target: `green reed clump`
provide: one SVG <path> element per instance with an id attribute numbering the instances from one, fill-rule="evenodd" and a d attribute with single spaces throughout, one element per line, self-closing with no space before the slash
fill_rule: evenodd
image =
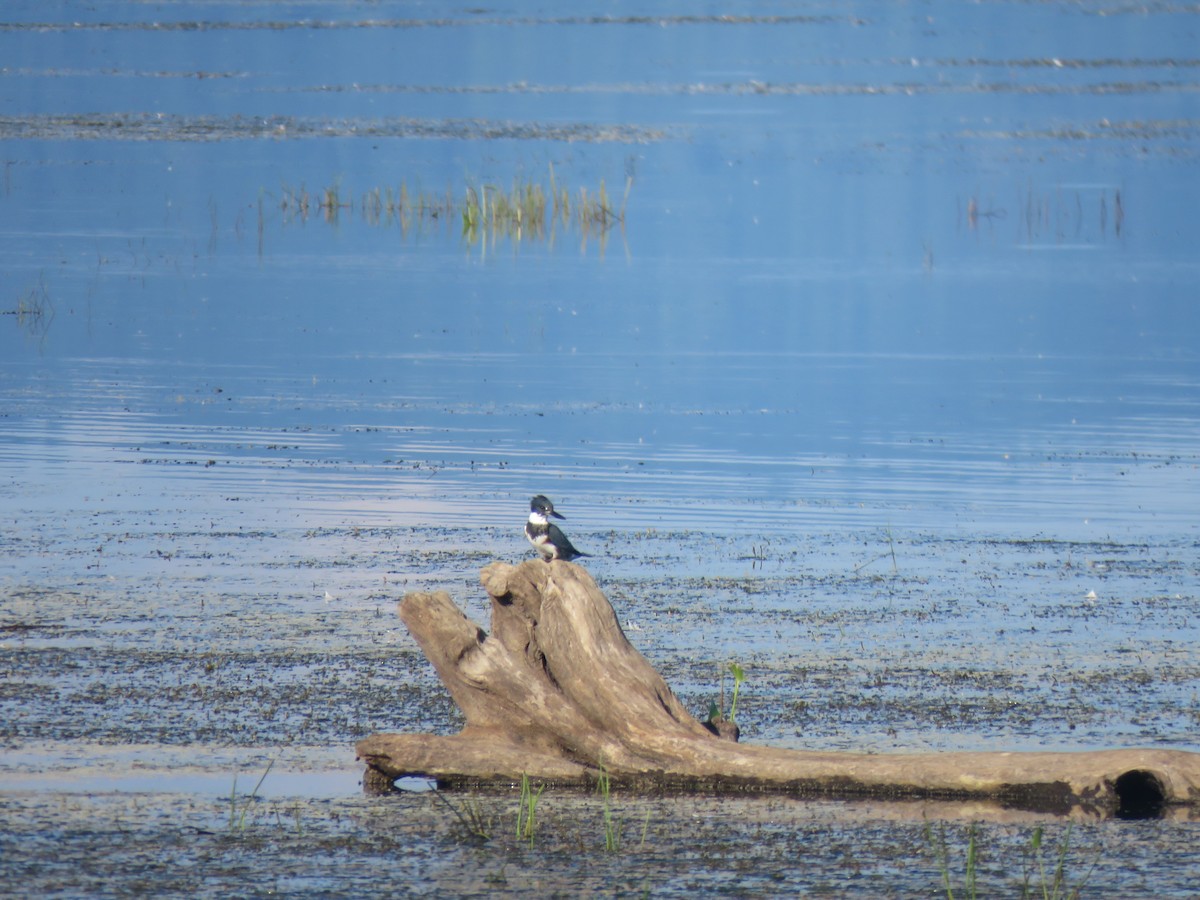
<path id="1" fill-rule="evenodd" d="M 602 179 L 598 192 L 592 193 L 582 187 L 574 194 L 557 180 L 553 166 L 549 166 L 547 185 L 517 178 L 508 190 L 489 184 L 468 186 L 462 210 L 463 237 L 471 243 L 501 237 L 515 240 L 552 238 L 558 231 L 577 230 L 584 239 L 601 236 L 616 224 L 623 224 L 632 181 L 628 178 L 620 206 L 615 205 Z"/>
<path id="2" fill-rule="evenodd" d="M 251 805 L 258 800 L 258 792 L 272 767 L 275 759 L 271 759 L 252 791 L 242 804 L 239 815 L 237 796 L 237 779 L 235 774 L 230 797 L 230 808 L 229 829 L 230 833 L 244 834 L 246 826 L 246 816 Z"/>
<path id="3" fill-rule="evenodd" d="M 508 192 L 493 185 L 468 185 L 461 213 L 464 238 L 471 242 L 487 237 L 503 236 L 517 240 L 528 238 L 541 239 L 545 237 L 547 225 L 546 212 L 548 205 L 547 196 L 541 185 L 516 181 Z"/>
<path id="4" fill-rule="evenodd" d="M 528 841 L 530 848 L 534 846 L 536 830 L 536 811 L 537 803 L 546 787 L 544 783 L 534 791 L 531 786 L 527 774 L 522 773 L 521 796 L 518 805 L 516 827 L 516 837 L 520 840 Z"/>
<path id="5" fill-rule="evenodd" d="M 448 808 L 458 821 L 469 838 L 481 842 L 491 841 L 493 829 L 493 821 L 491 816 L 485 812 L 481 803 L 477 798 L 464 798 L 460 803 L 456 803 L 446 798 L 440 790 L 434 789 L 431 793 L 435 799 Z"/>
<path id="6" fill-rule="evenodd" d="M 1036 826 L 1030 837 L 1027 854 L 1032 856 L 1040 884 L 1035 886 L 1031 885 L 1031 871 L 1027 866 L 1022 891 L 1022 900 L 1030 900 L 1035 897 L 1044 900 L 1078 900 L 1099 859 L 1098 853 L 1087 871 L 1083 875 L 1076 886 L 1068 888 L 1066 868 L 1072 829 L 1072 823 L 1068 823 L 1056 851 L 1054 868 L 1048 879 L 1042 853 L 1043 829 L 1041 825 Z"/>
<path id="7" fill-rule="evenodd" d="M 611 805 L 611 779 L 605 766 L 601 763 L 597 784 L 597 791 L 602 799 L 602 821 L 606 852 L 615 852 L 619 849 L 621 829 L 620 823 L 614 817 Z"/>
<path id="8" fill-rule="evenodd" d="M 309 192 L 304 184 L 300 184 L 299 189 L 283 184 L 279 201 L 279 209 L 283 214 L 285 221 L 296 219 L 302 221 L 307 220 L 316 208 L 316 200 Z"/>
<path id="9" fill-rule="evenodd" d="M 405 232 L 456 220 L 461 223 L 461 236 L 465 242 L 486 247 L 502 239 L 515 243 L 531 241 L 553 241 L 557 235 L 576 231 L 585 244 L 590 239 L 602 240 L 610 229 L 623 223 L 633 179 L 628 179 L 619 206 L 609 194 L 604 180 L 595 192 L 582 187 L 574 191 L 559 182 L 551 165 L 545 182 L 517 176 L 509 186 L 470 181 L 460 193 L 448 188 L 442 193 L 410 188 L 407 183 L 371 188 L 356 203 L 343 192 L 338 181 L 322 189 L 311 192 L 303 183 L 298 187 L 283 185 L 278 196 L 278 209 L 285 223 L 307 221 L 315 217 L 335 225 L 342 215 L 357 212 L 365 223 L 376 226 L 397 225 Z M 266 213 L 260 202 L 259 217 L 260 242 Z"/>
<path id="10" fill-rule="evenodd" d="M 936 836 L 932 824 L 927 823 L 924 830 L 925 841 L 932 849 L 937 860 L 942 879 L 942 886 L 948 900 L 955 900 L 956 895 L 952 883 L 949 846 L 944 824 L 939 824 Z M 978 832 L 976 823 L 972 822 L 968 828 L 968 844 L 966 853 L 963 897 L 973 900 L 978 896 L 977 877 L 978 849 Z"/>
<path id="11" fill-rule="evenodd" d="M 1055 851 L 1053 867 L 1048 873 L 1043 853 L 1044 826 L 1039 825 L 1035 827 L 1025 848 L 1024 878 L 1020 890 L 1021 900 L 1078 900 L 1098 861 L 1099 854 L 1073 887 L 1068 884 L 1068 855 L 1070 850 L 1072 826 L 1069 822 Z M 955 900 L 959 896 L 971 900 L 981 896 L 978 881 L 982 830 L 977 823 L 971 822 L 967 829 L 967 841 L 960 895 L 956 892 L 958 880 L 952 871 L 951 852 L 944 823 L 935 828 L 930 822 L 925 824 L 924 839 L 934 856 L 941 874 L 942 888 L 947 900 Z"/>

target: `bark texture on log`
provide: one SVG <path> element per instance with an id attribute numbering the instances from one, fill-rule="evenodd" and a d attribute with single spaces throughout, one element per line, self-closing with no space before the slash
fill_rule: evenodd
<path id="1" fill-rule="evenodd" d="M 358 742 L 357 752 L 370 768 L 391 778 L 418 774 L 449 783 L 520 781 L 521 775 L 557 783 L 591 784 L 603 766 L 613 781 L 651 788 L 774 790 L 825 796 L 984 797 L 1022 806 L 1055 809 L 1084 805 L 1102 813 L 1137 812 L 1139 805 L 1200 804 L 1200 754 L 1183 751 L 1140 749 L 1058 753 L 979 752 L 914 754 L 865 754 L 799 751 L 722 741 L 687 711 L 653 667 L 627 640 L 611 606 L 585 569 L 571 562 L 530 560 L 517 567 L 497 562 L 483 569 L 481 579 L 492 601 L 492 634 L 467 619 L 445 592 L 408 594 L 401 603 L 400 615 L 466 718 L 466 726 L 454 736 L 377 734 Z"/>

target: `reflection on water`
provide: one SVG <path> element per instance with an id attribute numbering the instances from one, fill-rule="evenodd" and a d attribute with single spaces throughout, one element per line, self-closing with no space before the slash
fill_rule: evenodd
<path id="1" fill-rule="evenodd" d="M 22 473 L 13 490 L 35 515 L 133 484 L 186 492 L 195 504 L 216 507 L 246 496 L 268 501 L 272 515 L 298 502 L 315 524 L 430 524 L 416 497 L 438 495 L 439 524 L 504 526 L 529 483 L 558 486 L 610 527 L 823 528 L 835 518 L 933 531 L 948 528 L 1084 539 L 1192 528 L 1193 504 L 1183 485 L 1195 478 L 1195 391 L 1171 379 L 1177 363 L 1097 359 L 1017 360 L 710 354 L 701 357 L 574 353 L 559 367 L 523 354 L 356 361 L 366 370 L 383 373 L 380 396 L 370 379 L 263 383 L 260 371 L 208 366 L 199 384 L 162 383 L 154 363 L 78 361 L 79 382 L 46 396 L 30 386 L 0 448 L 0 459 Z M 593 378 L 609 380 L 605 396 L 586 399 Z M 392 379 L 416 389 L 402 399 L 386 392 Z M 436 383 L 461 386 L 458 396 L 438 396 Z M 753 400 L 753 408 L 737 408 L 739 393 Z M 66 396 L 74 408 L 55 411 Z"/>
<path id="2" fill-rule="evenodd" d="M 293 19 L 266 4 L 73 7 L 62 17 L 42 4 L 10 3 L 0 33 L 7 91 L 0 98 L 0 484 L 6 521 L 0 534 L 0 641 L 34 673 L 3 699 L 4 740 L 137 742 L 349 745 L 373 730 L 446 728 L 453 715 L 391 611 L 407 588 L 449 588 L 480 620 L 477 568 L 528 552 L 519 531 L 531 493 L 546 492 L 560 505 L 631 634 L 691 705 L 706 709 L 720 661 L 747 663 L 746 726 L 772 742 L 877 749 L 1149 743 L 1196 747 L 1196 498 L 1200 493 L 1200 322 L 1194 210 L 1200 205 L 1194 11 L 1110 3 L 848 5 L 831 0 L 794 15 L 749 7 L 718 16 L 632 2 L 516 16 L 454 5 L 330 4 Z M 573 208 L 605 185 L 620 226 L 537 231 L 517 201 L 515 225 L 491 231 L 464 209 L 470 198 L 524 196 L 510 186 L 540 186 L 546 202 L 567 186 Z M 403 679 L 386 669 L 406 653 Z"/>

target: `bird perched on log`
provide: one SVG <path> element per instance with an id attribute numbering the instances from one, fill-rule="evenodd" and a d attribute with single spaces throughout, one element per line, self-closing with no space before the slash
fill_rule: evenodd
<path id="1" fill-rule="evenodd" d="M 548 562 L 555 560 L 571 561 L 579 557 L 591 556 L 577 550 L 559 527 L 550 522 L 550 518 L 565 519 L 562 515 L 555 511 L 553 504 L 546 496 L 538 494 L 531 499 L 529 516 L 524 531 L 527 538 L 542 557 Z"/>

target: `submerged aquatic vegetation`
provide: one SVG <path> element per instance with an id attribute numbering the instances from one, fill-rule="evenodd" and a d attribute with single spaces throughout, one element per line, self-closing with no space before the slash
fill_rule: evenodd
<path id="1" fill-rule="evenodd" d="M 370 188 L 356 202 L 348 197 L 337 181 L 318 191 L 283 184 L 278 197 L 278 210 L 285 223 L 319 218 L 329 224 L 337 224 L 343 214 L 358 213 L 361 220 L 372 226 L 398 226 L 404 234 L 441 223 L 461 222 L 460 235 L 465 242 L 488 250 L 502 238 L 514 244 L 530 241 L 553 242 L 559 234 L 577 233 L 584 247 L 593 239 L 603 242 L 612 227 L 623 224 L 633 178 L 627 178 L 624 193 L 619 199 L 610 196 L 603 178 L 597 190 L 572 189 L 558 181 L 551 165 L 545 182 L 517 176 L 507 188 L 491 182 L 468 181 L 461 194 L 449 188 L 440 193 L 411 187 L 406 183 Z M 260 204 L 260 234 L 264 225 L 265 212 Z"/>

